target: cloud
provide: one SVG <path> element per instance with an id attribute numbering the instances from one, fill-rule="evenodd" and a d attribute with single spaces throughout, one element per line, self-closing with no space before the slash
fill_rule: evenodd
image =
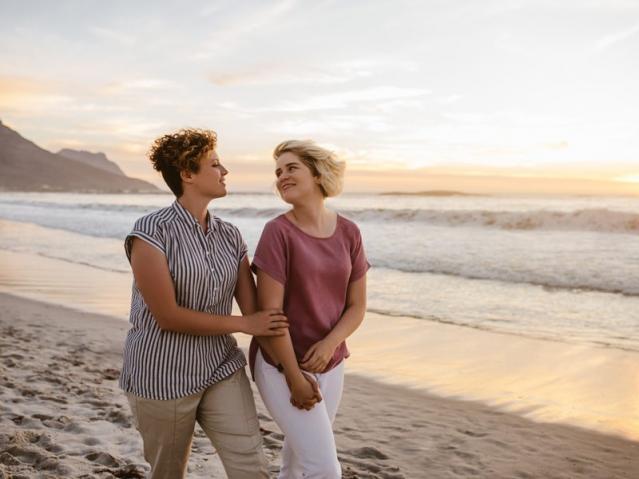
<path id="1" fill-rule="evenodd" d="M 448 105 L 456 103 L 462 99 L 462 96 L 459 94 L 453 94 L 437 99 L 436 101 L 441 104 Z"/>
<path id="2" fill-rule="evenodd" d="M 262 113 L 298 113 L 339 110 L 343 110 L 356 105 L 374 105 L 382 110 L 406 106 L 400 100 L 415 99 L 431 94 L 430 90 L 418 88 L 403 88 L 388 86 L 381 86 L 357 90 L 352 90 L 331 94 L 319 95 L 295 102 L 291 101 L 260 107 L 247 107 L 230 100 L 218 103 L 217 107 L 231 111 L 239 115 L 254 115 Z"/>
<path id="3" fill-rule="evenodd" d="M 130 46 L 136 43 L 136 39 L 134 36 L 115 30 L 102 27 L 95 26 L 91 26 L 87 28 L 93 35 L 103 40 L 114 41 L 124 46 Z"/>
<path id="4" fill-rule="evenodd" d="M 217 86 L 221 87 L 243 85 L 285 84 L 336 84 L 345 83 L 353 79 L 355 76 L 337 72 L 333 72 L 325 71 L 308 67 L 281 67 L 270 65 L 259 65 L 242 71 L 226 73 L 214 73 L 209 76 L 209 81 Z"/>
<path id="5" fill-rule="evenodd" d="M 332 63 L 325 63 L 314 65 L 305 64 L 277 63 L 272 62 L 241 67 L 231 71 L 218 71 L 211 73 L 208 77 L 209 81 L 215 85 L 220 87 L 244 85 L 333 84 L 345 83 L 391 71 L 413 73 L 419 70 L 419 63 L 409 61 L 387 60 L 352 60 Z"/>
<path id="6" fill-rule="evenodd" d="M 639 183 L 639 174 L 633 174 L 629 175 L 626 175 L 614 178 L 615 181 L 617 181 L 629 183 Z"/>
<path id="7" fill-rule="evenodd" d="M 639 33 L 639 24 L 637 24 L 632 27 L 628 29 L 604 36 L 596 43 L 595 50 L 598 52 L 603 52 L 611 47 L 616 44 L 627 40 Z"/>
<path id="8" fill-rule="evenodd" d="M 0 99 L 11 98 L 25 96 L 40 95 L 46 93 L 49 89 L 44 82 L 40 82 L 31 78 L 12 76 L 4 76 L 0 78 Z"/>
<path id="9" fill-rule="evenodd" d="M 269 123 L 267 127 L 267 131 L 280 135 L 285 135 L 301 137 L 315 137 L 320 136 L 326 138 L 333 138 L 343 136 L 345 132 L 350 132 L 354 131 L 360 134 L 363 132 L 384 133 L 390 131 L 392 127 L 384 116 L 363 114 L 359 115 L 355 114 L 345 114 L 343 115 L 335 114 L 333 115 L 323 115 L 319 118 L 293 119 Z"/>
<path id="10" fill-rule="evenodd" d="M 403 88 L 391 86 L 381 86 L 317 96 L 297 102 L 287 102 L 271 108 L 272 110 L 286 112 L 301 112 L 321 110 L 343 109 L 357 103 L 367 103 L 410 98 L 416 98 L 430 94 L 430 90 L 418 88 Z"/>
<path id="11" fill-rule="evenodd" d="M 103 122 L 105 133 L 111 134 L 118 137 L 137 138 L 146 139 L 156 134 L 166 128 L 166 124 L 165 122 L 138 120 L 111 120 Z"/>
<path id="12" fill-rule="evenodd" d="M 296 0 L 283 0 L 259 9 L 249 9 L 250 14 L 242 10 L 235 20 L 228 20 L 226 26 L 215 30 L 206 41 L 206 46 L 192 55 L 192 60 L 208 60 L 217 53 L 221 53 L 228 52 L 239 39 L 245 40 L 265 26 L 272 28 L 277 24 L 276 20 L 294 8 Z M 207 10 L 202 14 L 207 15 Z"/>
<path id="13" fill-rule="evenodd" d="M 0 108 L 7 110 L 36 113 L 43 111 L 49 108 L 67 107 L 75 101 L 71 96 L 60 94 L 49 82 L 45 82 L 30 78 L 20 77 L 0 77 Z"/>
<path id="14" fill-rule="evenodd" d="M 140 78 L 129 80 L 111 82 L 101 89 L 100 92 L 106 94 L 116 94 L 128 92 L 153 91 L 172 89 L 178 87 L 174 82 L 162 79 L 148 78 Z"/>

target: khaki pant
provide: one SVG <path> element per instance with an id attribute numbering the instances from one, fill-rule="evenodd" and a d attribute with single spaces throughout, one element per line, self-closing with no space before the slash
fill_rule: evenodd
<path id="1" fill-rule="evenodd" d="M 135 423 L 143 439 L 145 459 L 151 464 L 151 479 L 176 479 L 184 477 L 186 470 L 196 420 L 209 438 L 219 455 L 229 479 L 243 479 L 268 478 L 266 461 L 262 448 L 262 443 L 253 396 L 246 374 L 243 368 L 231 376 L 199 393 L 174 400 L 151 400 L 130 394 L 126 395 L 131 407 Z"/>

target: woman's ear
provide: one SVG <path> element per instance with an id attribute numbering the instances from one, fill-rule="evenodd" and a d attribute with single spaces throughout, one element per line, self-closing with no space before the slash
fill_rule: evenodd
<path id="1" fill-rule="evenodd" d="M 191 183 L 193 180 L 193 174 L 190 170 L 186 169 L 180 171 L 180 177 L 183 182 L 187 183 Z"/>

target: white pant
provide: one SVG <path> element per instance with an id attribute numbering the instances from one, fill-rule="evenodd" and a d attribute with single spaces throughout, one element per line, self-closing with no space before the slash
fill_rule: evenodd
<path id="1" fill-rule="evenodd" d="M 343 387 L 344 361 L 326 373 L 314 375 L 318 382 L 323 400 L 308 411 L 298 409 L 290 403 L 290 392 L 284 375 L 264 360 L 262 354 L 258 351 L 254 370 L 255 381 L 265 405 L 285 436 L 282 452 L 282 465 L 278 479 L 341 479 L 341 468 L 338 460 L 332 426 L 341 398 Z"/>

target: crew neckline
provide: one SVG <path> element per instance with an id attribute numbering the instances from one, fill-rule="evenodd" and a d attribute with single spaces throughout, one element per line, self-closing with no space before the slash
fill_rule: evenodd
<path id="1" fill-rule="evenodd" d="M 281 215 L 287 223 L 294 227 L 298 231 L 304 235 L 310 238 L 318 240 L 329 240 L 336 236 L 338 231 L 341 220 L 341 215 L 338 213 L 336 213 L 336 223 L 335 228 L 333 232 L 330 236 L 324 237 L 320 237 L 314 236 L 308 233 L 303 230 L 297 225 L 290 220 L 285 213 L 281 214 Z"/>

